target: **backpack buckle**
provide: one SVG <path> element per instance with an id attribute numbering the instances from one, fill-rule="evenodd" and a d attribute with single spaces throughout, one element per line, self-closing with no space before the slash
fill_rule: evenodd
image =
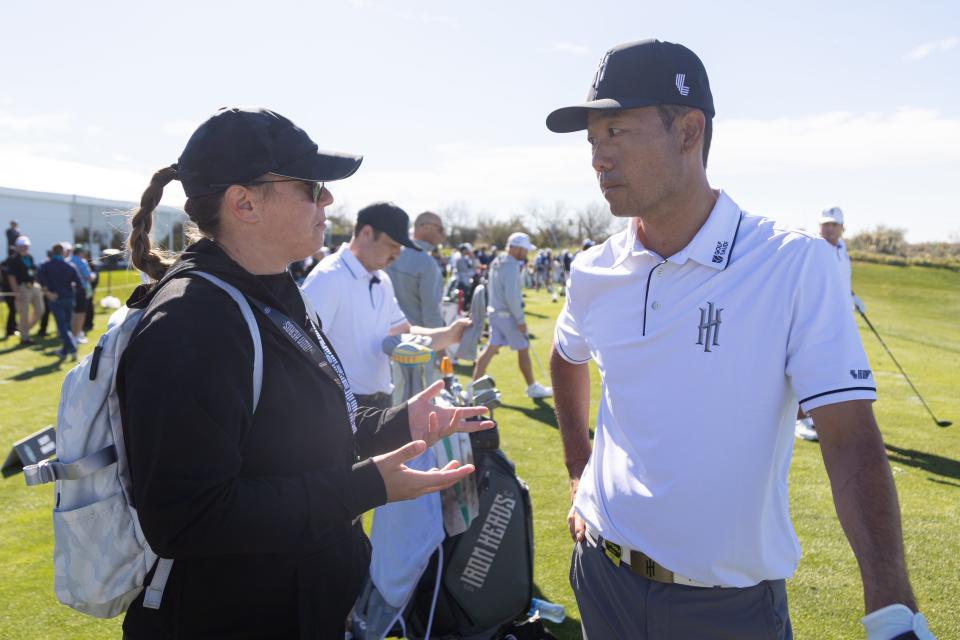
<path id="1" fill-rule="evenodd" d="M 56 481 L 56 475 L 54 469 L 50 464 L 57 461 L 55 460 L 43 460 L 35 464 L 24 466 L 23 469 L 24 478 L 27 486 L 34 486 L 51 482 Z"/>

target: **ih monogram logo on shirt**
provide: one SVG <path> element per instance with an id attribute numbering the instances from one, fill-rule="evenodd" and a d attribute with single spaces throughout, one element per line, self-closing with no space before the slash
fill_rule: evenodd
<path id="1" fill-rule="evenodd" d="M 680 95 L 685 96 L 689 95 L 690 88 L 685 85 L 685 74 L 681 73 L 676 75 L 675 83 Z"/>
<path id="2" fill-rule="evenodd" d="M 719 327 L 721 323 L 721 314 L 724 309 L 715 309 L 714 302 L 708 302 L 708 309 L 700 308 L 699 338 L 696 344 L 704 346 L 704 352 L 711 352 L 711 346 L 719 346 Z"/>

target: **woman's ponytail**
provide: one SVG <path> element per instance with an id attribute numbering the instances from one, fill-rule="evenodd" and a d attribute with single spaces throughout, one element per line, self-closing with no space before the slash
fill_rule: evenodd
<path id="1" fill-rule="evenodd" d="M 145 273 L 152 279 L 156 281 L 160 280 L 173 261 L 165 257 L 159 252 L 152 249 L 149 235 L 153 222 L 153 213 L 161 199 L 164 187 L 172 181 L 177 178 L 177 164 L 159 170 L 154 174 L 149 185 L 142 195 L 140 206 L 135 210 L 131 220 L 131 232 L 128 239 L 128 246 L 131 262 L 136 268 Z"/>

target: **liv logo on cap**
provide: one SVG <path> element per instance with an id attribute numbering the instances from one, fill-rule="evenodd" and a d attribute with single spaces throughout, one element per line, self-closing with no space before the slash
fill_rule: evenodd
<path id="1" fill-rule="evenodd" d="M 690 91 L 689 87 L 685 86 L 685 74 L 676 74 L 676 79 L 675 83 L 679 91 L 682 96 L 688 96 Z"/>

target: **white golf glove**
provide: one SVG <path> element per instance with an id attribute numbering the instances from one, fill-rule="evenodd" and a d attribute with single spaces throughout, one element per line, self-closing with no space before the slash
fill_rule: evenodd
<path id="1" fill-rule="evenodd" d="M 861 299 L 853 293 L 852 297 L 854 306 L 858 312 L 865 315 L 865 306 Z"/>
<path id="2" fill-rule="evenodd" d="M 860 619 L 867 632 L 867 640 L 892 640 L 906 634 L 911 634 L 919 640 L 935 640 L 927 625 L 925 617 L 920 613 L 915 614 L 906 606 L 902 604 L 892 604 L 871 613 Z"/>

